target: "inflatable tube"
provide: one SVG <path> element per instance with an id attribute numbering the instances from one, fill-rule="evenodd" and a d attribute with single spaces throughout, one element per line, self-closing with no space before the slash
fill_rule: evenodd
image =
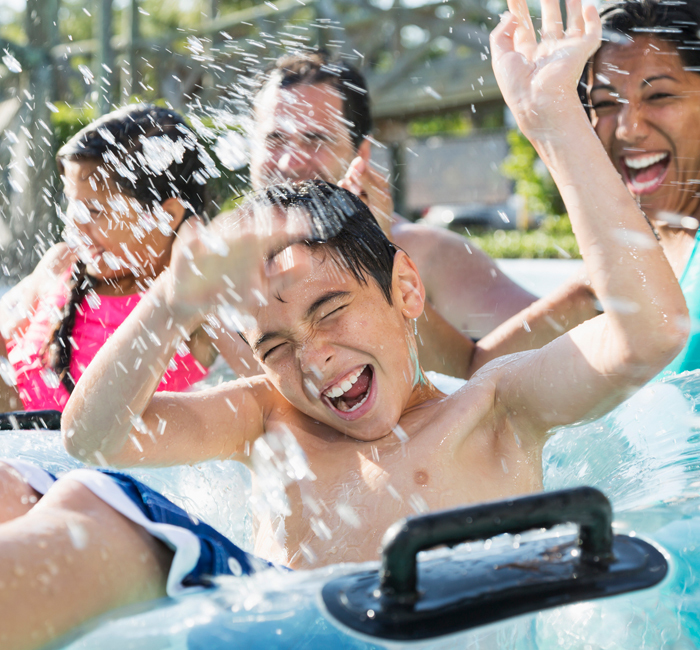
<path id="1" fill-rule="evenodd" d="M 19 411 L 0 413 L 0 430 L 29 430 L 33 429 L 38 430 L 60 430 L 61 416 L 61 412 L 54 410 L 39 410 L 37 411 Z"/>
<path id="2" fill-rule="evenodd" d="M 636 608 L 645 597 L 657 603 L 658 593 L 647 591 L 665 581 L 669 567 L 664 552 L 638 537 L 611 533 L 612 512 L 609 502 L 598 490 L 578 488 L 418 516 L 397 522 L 386 534 L 381 564 L 339 565 L 322 570 L 285 575 L 272 571 L 241 579 L 223 579 L 215 591 L 190 597 L 184 620 L 180 609 L 187 600 L 163 602 L 151 612 L 130 615 L 136 629 L 155 647 L 167 640 L 187 650 L 218 650 L 270 648 L 341 649 L 355 650 L 405 646 L 409 640 L 412 648 L 482 647 L 479 642 L 493 638 L 495 629 L 523 628 L 523 615 L 548 610 L 594 599 L 606 599 L 609 606 L 611 597 L 629 593 Z M 109 634 L 109 622 L 102 619 L 98 638 L 90 635 L 68 646 L 73 650 L 95 647 L 106 649 L 103 639 Z M 470 539 L 473 546 L 439 551 L 417 562 L 415 553 L 438 544 L 454 544 Z M 579 528 L 573 533 L 524 531 L 557 525 L 573 521 Z M 168 632 L 144 634 L 145 629 L 160 628 L 167 621 Z M 516 545 L 503 535 L 524 533 Z M 487 643 L 485 647 L 534 647 Z M 122 629 L 121 643 L 133 637 Z"/>
<path id="3" fill-rule="evenodd" d="M 646 649 L 700 647 L 700 514 L 700 438 L 697 431 L 700 408 L 700 374 L 687 374 L 643 388 L 637 395 L 601 420 L 557 432 L 548 442 L 543 455 L 544 487 L 556 491 L 585 483 L 600 489 L 613 504 L 615 533 L 647 542 L 667 561 L 666 577 L 654 586 L 612 597 L 607 592 L 578 602 L 566 588 L 558 605 L 531 610 L 527 605 L 545 585 L 521 594 L 515 605 L 528 608 L 513 617 L 489 623 L 475 615 L 478 625 L 442 636 L 411 640 L 411 650 L 479 649 L 534 650 L 597 648 Z M 339 565 L 284 575 L 268 572 L 246 578 L 221 579 L 213 590 L 172 600 L 168 599 L 117 611 L 85 625 L 55 646 L 71 650 L 168 647 L 183 650 L 226 650 L 243 648 L 346 649 L 405 648 L 407 642 L 372 636 L 337 620 L 325 603 L 323 590 L 338 580 L 355 581 L 358 574 L 376 582 L 382 569 L 378 562 L 359 565 Z M 572 554 L 581 533 L 570 525 L 470 542 L 451 549 L 434 549 L 419 555 L 418 591 L 431 576 L 444 576 L 435 582 L 461 582 L 480 567 L 490 570 L 496 564 L 529 579 L 542 577 L 549 564 L 534 564 L 526 559 L 538 556 L 538 547 L 552 550 L 548 555 L 566 557 L 571 568 L 578 559 Z M 250 530 L 244 530 L 247 470 L 232 461 L 218 461 L 197 466 L 131 471 L 140 480 L 166 494 L 193 514 L 223 531 L 243 547 L 250 548 Z M 56 433 L 7 431 L 0 435 L 2 451 L 59 472 L 79 465 L 65 454 Z M 365 596 L 377 598 L 374 585 Z M 225 525 L 241 527 L 229 532 Z"/>

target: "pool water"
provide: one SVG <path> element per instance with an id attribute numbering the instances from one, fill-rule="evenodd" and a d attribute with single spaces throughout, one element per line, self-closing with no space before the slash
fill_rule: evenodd
<path id="1" fill-rule="evenodd" d="M 657 588 L 622 596 L 559 607 L 431 641 L 409 644 L 414 648 L 534 649 L 557 648 L 689 650 L 700 646 L 700 373 L 688 373 L 648 386 L 601 420 L 557 431 L 546 444 L 543 465 L 546 490 L 590 484 L 602 490 L 614 504 L 616 532 L 639 535 L 658 544 L 669 557 L 670 573 Z M 104 650 L 216 650 L 220 648 L 392 648 L 400 645 L 361 638 L 335 625 L 325 613 L 319 596 L 321 588 L 330 577 L 359 570 L 356 564 L 289 574 L 265 573 L 258 576 L 221 580 L 218 589 L 173 600 L 168 599 L 115 612 L 87 625 L 55 647 L 77 650 L 97 648 Z M 160 490 L 197 517 L 219 528 L 246 549 L 251 549 L 250 494 L 250 478 L 246 469 L 234 462 L 212 462 L 195 466 L 129 472 L 149 485 Z M 61 471 L 79 464 L 66 455 L 55 435 L 35 432 L 2 434 L 2 454 L 35 461 L 51 471 Z M 452 551 L 461 554 L 481 552 L 478 544 Z M 493 547 L 514 542 L 505 535 L 493 542 Z M 455 389 L 459 383 L 455 381 L 442 388 Z M 558 535 L 571 534 L 565 526 Z"/>

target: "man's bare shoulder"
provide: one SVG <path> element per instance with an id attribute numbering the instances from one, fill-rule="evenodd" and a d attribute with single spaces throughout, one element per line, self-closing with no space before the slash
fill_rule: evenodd
<path id="1" fill-rule="evenodd" d="M 437 248 L 442 249 L 448 248 L 465 254 L 471 258 L 474 264 L 484 263 L 490 266 L 494 265 L 493 261 L 477 247 L 471 243 L 464 236 L 446 229 L 418 223 L 413 223 L 401 217 L 396 217 L 391 229 L 392 240 L 411 255 L 433 254 Z"/>

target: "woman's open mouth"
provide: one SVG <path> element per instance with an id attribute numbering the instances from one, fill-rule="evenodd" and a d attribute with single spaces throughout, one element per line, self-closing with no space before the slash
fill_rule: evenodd
<path id="1" fill-rule="evenodd" d="M 359 418 L 371 408 L 376 394 L 373 367 L 367 364 L 352 371 L 323 391 L 322 400 L 340 417 L 347 420 L 353 420 Z"/>
<path id="2" fill-rule="evenodd" d="M 635 195 L 651 194 L 659 188 L 665 179 L 669 169 L 671 157 L 669 152 L 658 152 L 656 153 L 646 153 L 622 156 L 620 159 L 622 172 L 629 191 Z"/>

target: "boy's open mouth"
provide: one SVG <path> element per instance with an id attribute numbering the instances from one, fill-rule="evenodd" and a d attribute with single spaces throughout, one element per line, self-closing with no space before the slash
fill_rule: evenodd
<path id="1" fill-rule="evenodd" d="M 648 194 L 652 193 L 660 187 L 666 176 L 670 165 L 670 152 L 657 152 L 655 153 L 646 153 L 622 156 L 620 159 L 622 172 L 629 191 L 635 195 Z"/>
<path id="2" fill-rule="evenodd" d="M 373 383 L 373 368 L 369 365 L 365 365 L 352 371 L 321 393 L 324 400 L 331 408 L 342 416 L 347 416 L 356 412 L 367 402 L 370 396 Z"/>

